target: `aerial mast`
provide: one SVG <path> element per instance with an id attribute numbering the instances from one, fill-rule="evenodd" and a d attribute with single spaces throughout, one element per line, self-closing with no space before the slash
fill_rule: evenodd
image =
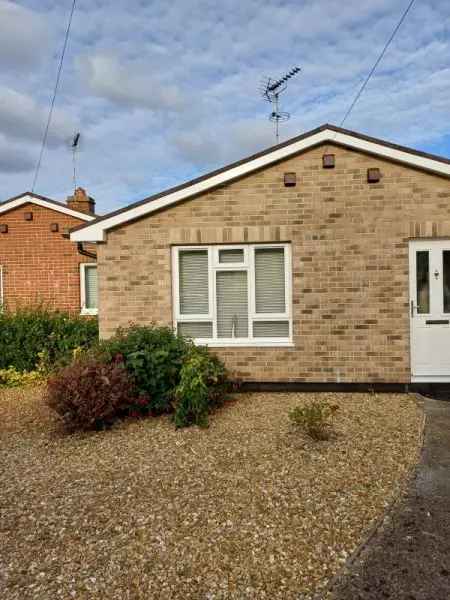
<path id="1" fill-rule="evenodd" d="M 294 67 L 282 77 L 276 80 L 270 77 L 263 80 L 260 91 L 263 98 L 272 104 L 272 111 L 269 116 L 269 118 L 274 124 L 276 144 L 279 144 L 279 123 L 289 120 L 291 114 L 280 110 L 279 99 L 280 94 L 287 89 L 287 81 L 298 74 L 301 70 L 300 67 Z"/>

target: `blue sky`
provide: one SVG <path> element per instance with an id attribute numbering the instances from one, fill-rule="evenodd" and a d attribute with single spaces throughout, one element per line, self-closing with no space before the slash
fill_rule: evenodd
<path id="1" fill-rule="evenodd" d="M 281 139 L 286 139 L 327 122 L 338 124 L 409 0 L 312 0 L 304 1 L 246 0 L 153 2 L 149 0 L 78 0 L 48 144 L 35 192 L 62 200 L 72 191 L 72 161 L 68 142 L 75 131 L 83 133 L 78 162 L 78 180 L 96 198 L 98 211 L 104 213 L 274 144 L 273 127 L 267 118 L 270 106 L 257 95 L 262 76 L 279 76 L 296 64 L 302 67 L 301 75 L 291 81 L 281 106 L 293 115 L 281 128 Z M 418 0 L 345 126 L 364 133 L 450 157 L 450 3 L 446 0 Z M 0 0 L 0 200 L 30 189 L 56 73 L 71 0 Z"/>

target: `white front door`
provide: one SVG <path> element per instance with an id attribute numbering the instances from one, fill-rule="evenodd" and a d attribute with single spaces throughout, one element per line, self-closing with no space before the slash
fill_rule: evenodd
<path id="1" fill-rule="evenodd" d="M 450 381 L 450 240 L 422 240 L 410 242 L 409 258 L 410 268 L 410 303 L 411 359 L 412 381 Z"/>

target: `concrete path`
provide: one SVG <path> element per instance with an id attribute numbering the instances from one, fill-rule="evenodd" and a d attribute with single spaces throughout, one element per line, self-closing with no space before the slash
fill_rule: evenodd
<path id="1" fill-rule="evenodd" d="M 424 403 L 426 419 L 424 446 L 420 465 L 407 493 L 387 517 L 383 525 L 362 551 L 350 568 L 348 573 L 341 578 L 333 589 L 332 600 L 450 600 L 450 402 L 425 398 Z"/>

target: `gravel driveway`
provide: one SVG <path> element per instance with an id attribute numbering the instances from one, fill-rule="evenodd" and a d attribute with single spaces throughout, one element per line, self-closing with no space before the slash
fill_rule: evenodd
<path id="1" fill-rule="evenodd" d="M 194 428 L 176 431 L 167 418 L 123 422 L 111 431 L 82 435 L 62 436 L 42 403 L 40 390 L 0 391 L 0 596 L 2 600 L 51 599 L 136 599 L 151 600 L 280 599 L 309 598 L 336 572 L 403 485 L 417 459 L 422 425 L 422 412 L 413 397 L 405 395 L 355 394 L 243 394 L 213 416 L 209 430 Z M 312 397 L 328 397 L 340 406 L 336 421 L 336 437 L 327 442 L 312 443 L 293 429 L 287 418 L 288 409 Z"/>
<path id="2" fill-rule="evenodd" d="M 450 403 L 426 398 L 424 404 L 426 416 L 425 437 L 421 460 L 405 494 L 385 518 L 380 528 L 349 566 L 338 578 L 330 599 L 339 600 L 447 600 L 450 596 Z"/>

